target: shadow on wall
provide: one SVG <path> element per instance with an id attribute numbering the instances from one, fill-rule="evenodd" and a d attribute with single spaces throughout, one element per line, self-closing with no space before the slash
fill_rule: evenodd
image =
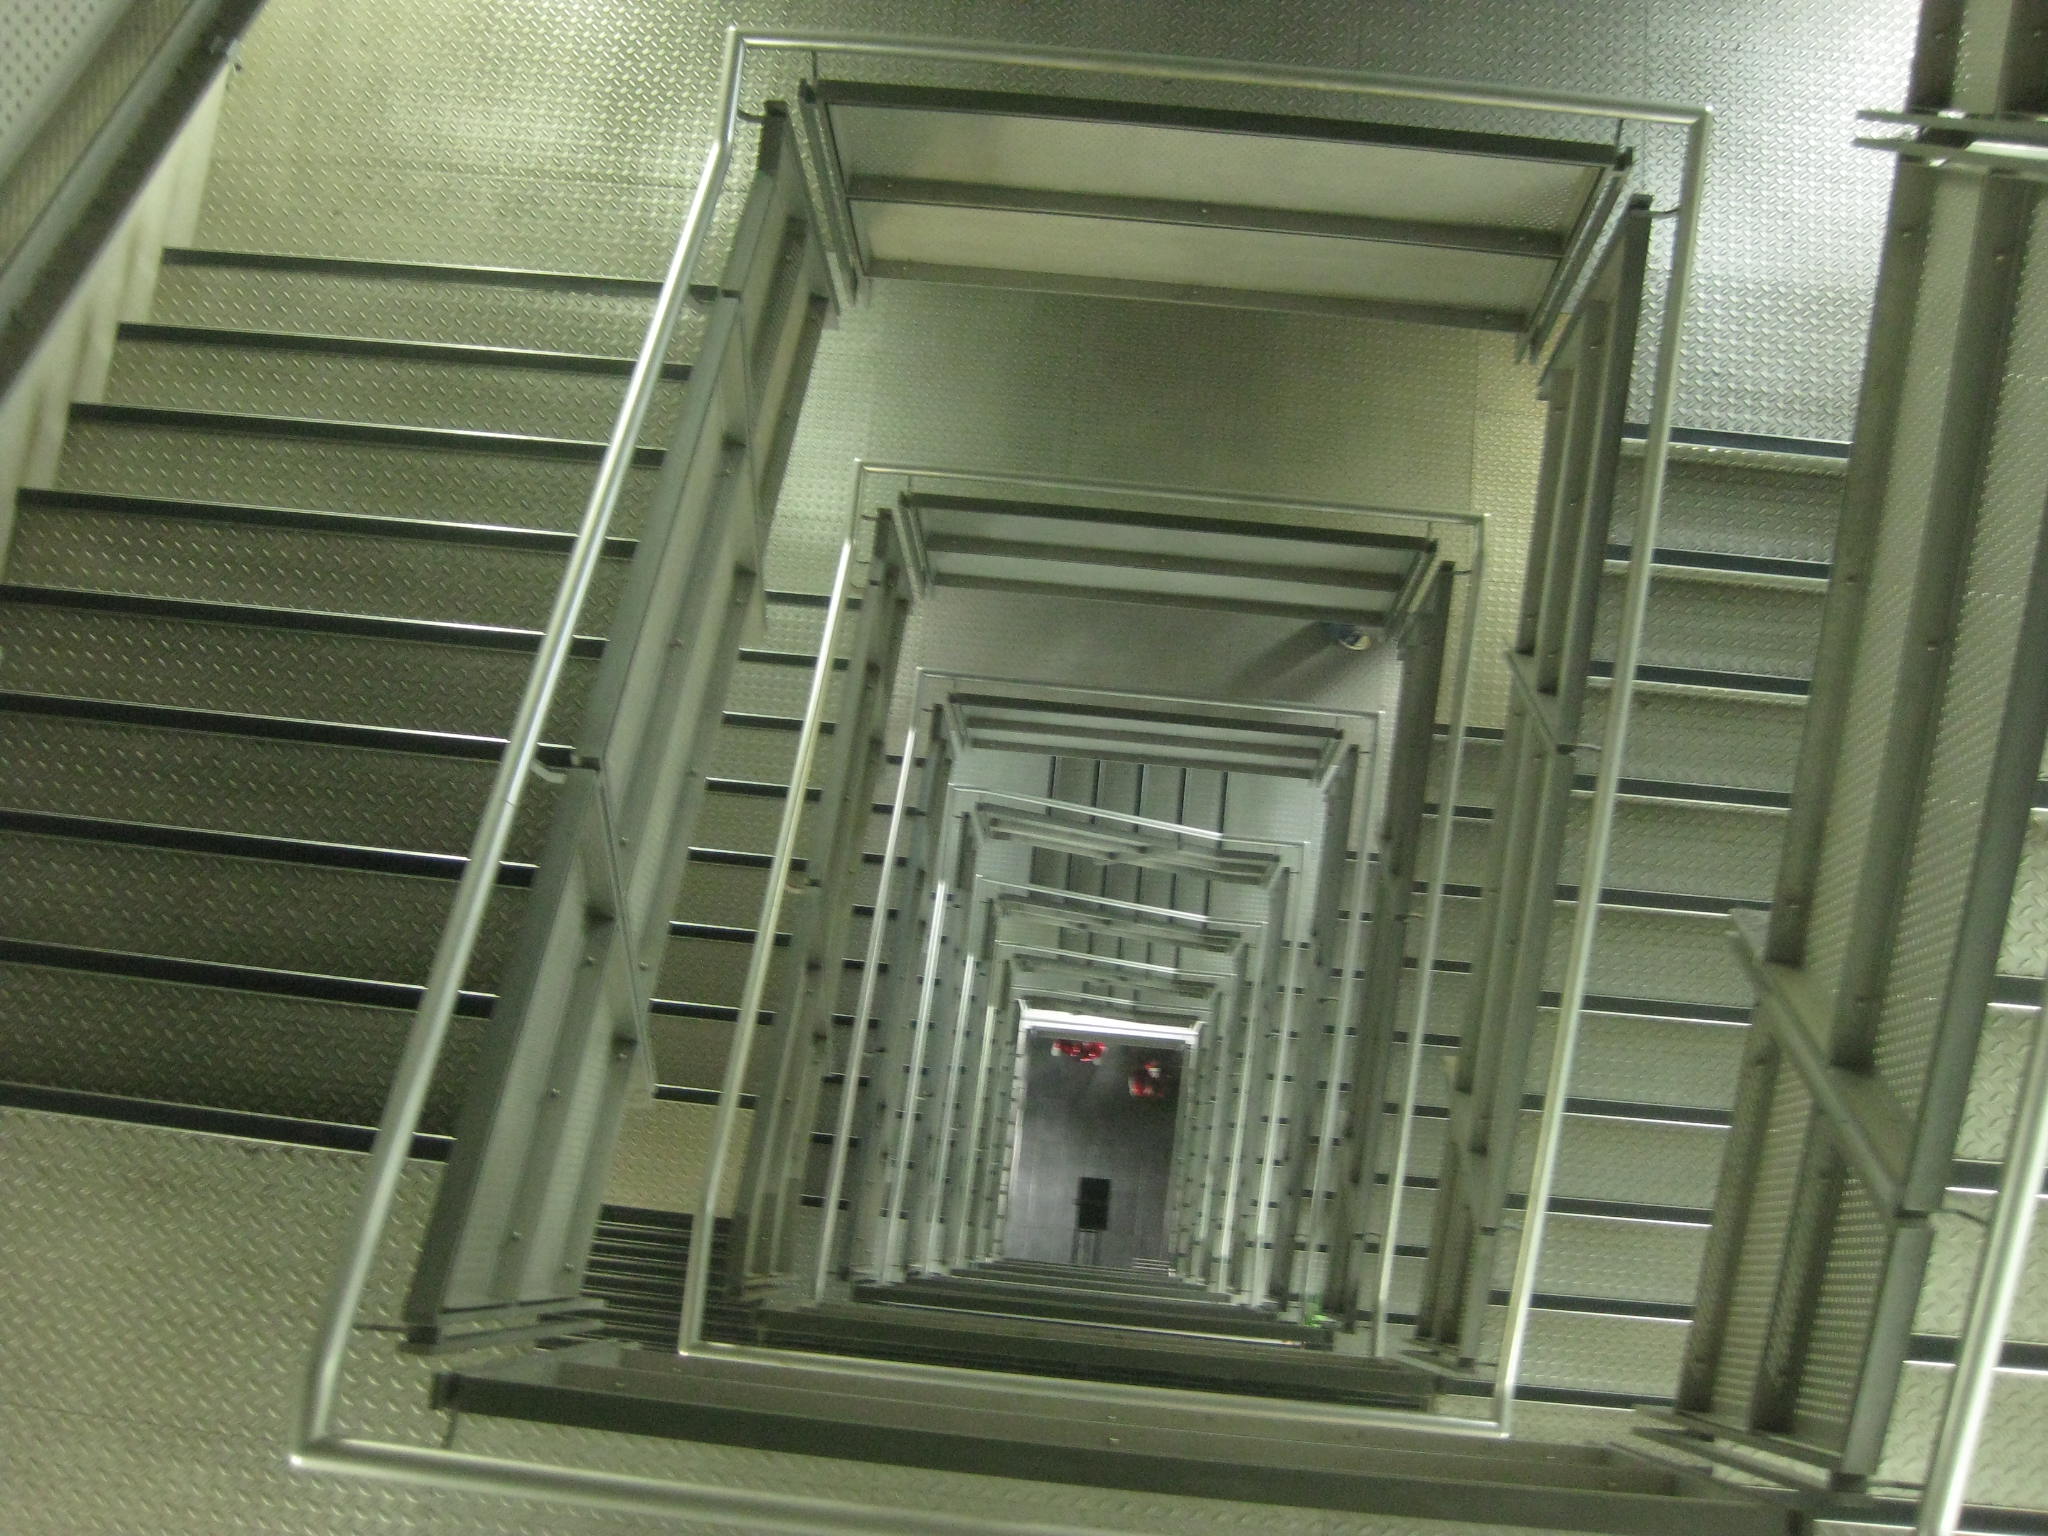
<path id="1" fill-rule="evenodd" d="M 1092 1262 L 1121 1267 L 1138 1258 L 1165 1258 L 1165 1203 L 1175 1124 L 1175 1100 L 1169 1091 L 1148 1098 L 1132 1093 L 1133 1077 L 1170 1084 L 1177 1076 L 1175 1054 L 1157 1047 L 1108 1043 L 1100 1059 L 1085 1062 L 1056 1052 L 1049 1037 L 1040 1036 L 1029 1044 L 1017 1174 L 1012 1189 L 1003 1251 L 1010 1257 L 1065 1263 L 1074 1261 L 1075 1196 L 1081 1177 L 1106 1178 L 1111 1184 L 1107 1225 L 1097 1239 Z M 1162 1064 L 1161 1079 L 1154 1080 L 1143 1070 L 1149 1061 Z"/>

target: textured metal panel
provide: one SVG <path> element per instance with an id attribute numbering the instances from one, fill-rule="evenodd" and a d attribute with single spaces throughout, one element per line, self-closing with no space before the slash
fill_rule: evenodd
<path id="1" fill-rule="evenodd" d="M 1493 739 L 1475 738 L 1466 740 L 1463 748 L 1459 779 L 1459 801 L 1464 806 L 1489 807 L 1497 805 L 1497 787 L 1502 743 Z M 1447 769 L 1448 743 L 1445 737 L 1440 736 L 1433 742 L 1426 799 L 1431 804 L 1441 804 L 1444 775 Z"/>
<path id="2" fill-rule="evenodd" d="M 172 32 L 185 8 L 182 0 L 147 0 L 129 5 L 113 0 L 12 0 L 0 30 L 11 42 L 0 72 L 0 173 L 8 177 L 8 196 L 0 200 L 0 253 L 12 254 L 163 40 Z"/>
<path id="3" fill-rule="evenodd" d="M 653 294 L 565 286 L 420 278 L 340 271 L 285 270 L 179 262 L 163 268 L 150 315 L 161 323 L 299 334 L 356 336 L 623 357 L 635 354 L 648 324 Z M 703 325 L 701 313 L 685 313 L 672 357 L 685 363 L 696 349 Z"/>
<path id="4" fill-rule="evenodd" d="M 1617 802 L 1606 879 L 1610 888 L 1737 900 L 1769 900 L 1783 828 L 1783 813 L 1772 809 L 1625 796 Z M 1462 819 L 1454 828 L 1450 878 L 1453 883 L 1483 884 L 1490 823 Z M 1579 869 L 1589 795 L 1579 794 L 1568 811 L 1563 868 L 1569 877 Z M 1425 818 L 1425 839 L 1434 840 L 1434 816 Z"/>
<path id="5" fill-rule="evenodd" d="M 2006 975 L 2039 977 L 2048 972 L 2048 810 L 2036 810 L 2030 819 L 1998 963 L 1999 973 Z"/>
<path id="6" fill-rule="evenodd" d="M 1542 1294 L 1676 1305 L 1690 1304 L 1694 1296 L 1704 1245 L 1705 1225 L 1558 1214 L 1549 1219 L 1535 1287 Z M 1507 1288 L 1512 1268 L 1512 1249 L 1502 1248 L 1494 1282 L 1499 1289 Z"/>
<path id="7" fill-rule="evenodd" d="M 786 785 L 793 767 L 797 736 L 796 729 L 754 724 L 740 724 L 728 719 L 716 733 L 711 744 L 708 771 L 715 776 Z M 813 783 L 818 782 L 818 772 L 814 770 Z M 701 845 L 706 841 L 701 834 L 697 840 Z"/>
<path id="8" fill-rule="evenodd" d="M 1574 1098 L 1644 1106 L 1643 1114 L 1654 1119 L 1663 1108 L 1729 1110 L 1746 1033 L 1745 1026 L 1694 1022 L 1685 1020 L 1588 1012 L 1583 1016 L 1572 1084 Z M 1448 1103 L 1448 1080 L 1443 1069 L 1451 1058 L 1448 1046 L 1427 1046 L 1418 1103 L 1442 1109 Z M 1539 1079 L 1547 1066 L 1555 1020 L 1554 1009 L 1540 1011 L 1530 1053 L 1530 1080 Z"/>
<path id="9" fill-rule="evenodd" d="M 1592 990 L 1610 997 L 1649 997 L 1678 1004 L 1711 1004 L 1720 1008 L 1744 1008 L 1749 1000 L 1749 988 L 1726 938 L 1726 920 L 1719 914 L 1609 906 L 1598 916 L 1603 938 L 1593 956 Z M 1565 933 L 1552 937 L 1546 984 L 1556 988 L 1565 974 Z"/>
<path id="10" fill-rule="evenodd" d="M 22 690 L 296 718 L 487 735 L 503 732 L 532 657 L 526 652 L 25 605 L 0 610 L 10 683 Z M 563 696 L 571 702 L 580 694 L 593 664 L 571 661 Z M 558 719 L 572 704 L 559 704 Z"/>
<path id="11" fill-rule="evenodd" d="M 1818 638 L 1824 584 L 1796 578 L 1742 578 L 1664 567 L 1653 578 L 1641 658 L 1644 665 L 1682 667 L 1803 679 L 1811 675 Z M 1594 655 L 1611 660 L 1622 602 L 1623 572 L 1613 568 L 1603 584 Z"/>
<path id="12" fill-rule="evenodd" d="M 1915 1319 L 1915 1332 L 1945 1338 L 1958 1337 L 1967 1309 L 1992 1201 L 1989 1196 L 1950 1191 L 1944 1199 L 1943 1211 L 1934 1217 L 1934 1237 Z M 2048 1232 L 2037 1220 L 2008 1334 L 2009 1341 L 2048 1345 Z"/>
<path id="13" fill-rule="evenodd" d="M 784 794 L 732 793 L 715 784 L 710 787 L 696 821 L 693 841 L 699 846 L 742 852 L 766 854 L 772 849 L 787 801 Z"/>
<path id="14" fill-rule="evenodd" d="M 368 357 L 319 351 L 207 343 L 122 339 L 116 347 L 103 398 L 110 402 L 325 420 L 360 421 L 518 433 L 564 438 L 604 438 L 617 413 L 626 382 L 621 375 L 415 358 Z M 684 386 L 671 380 L 658 387 L 642 441 L 660 443 L 675 415 Z"/>
<path id="15" fill-rule="evenodd" d="M 1829 1222 L 1825 1263 L 1801 1361 L 1791 1427 L 1795 1435 L 1823 1444 L 1840 1444 L 1858 1397 L 1876 1302 L 1894 1239 L 1890 1224 L 1855 1181 L 1844 1182 L 1842 1197 Z"/>
<path id="16" fill-rule="evenodd" d="M 6 1049 L 0 1053 L 0 1071 L 12 1081 L 128 1097 L 219 1107 L 343 1124 L 375 1124 L 412 1017 L 407 1012 L 73 970 L 8 963 L 0 966 L 0 989 L 6 994 Z M 422 1124 L 431 1133 L 450 1133 L 483 1023 L 458 1018 Z"/>
<path id="17" fill-rule="evenodd" d="M 1779 695 L 1649 684 L 1637 687 L 1632 715 L 1625 771 L 1632 776 L 1681 783 L 1703 783 L 1784 793 L 1789 791 L 1804 723 L 1803 699 Z M 1595 741 L 1605 729 L 1606 688 L 1597 686 L 1589 692 L 1583 735 Z"/>
<path id="18" fill-rule="evenodd" d="M 1675 1390 L 1686 1325 L 1679 1321 L 1536 1308 L 1532 1310 L 1525 1348 L 1524 1379 L 1532 1385 L 1614 1392 L 1647 1399 L 1669 1399 Z M 1497 1334 L 1506 1309 L 1490 1309 L 1489 1334 Z"/>
<path id="19" fill-rule="evenodd" d="M 1782 814 L 1772 809 L 1632 798 L 1617 803 L 1606 875 L 1607 887 L 1737 901 L 1769 899 L 1784 825 Z M 1576 871 L 1582 864 L 1585 811 L 1590 797 L 1579 797 L 1566 826 L 1566 871 Z"/>
<path id="20" fill-rule="evenodd" d="M 1711 1204 L 1725 1131 L 1721 1127 L 1568 1114 L 1555 1191 L 1559 1198 L 1633 1201 L 1704 1210 Z M 1425 1172 L 1438 1167 L 1446 1120 L 1424 1117 L 1415 1123 L 1412 1172 Z M 1517 1137 L 1518 1162 L 1510 1188 L 1526 1188 L 1527 1164 L 1533 1150 L 1534 1111 L 1522 1116 L 1524 1134 Z M 1412 1207 L 1404 1203 L 1402 1242 L 1422 1242 L 1424 1226 L 1410 1227 Z"/>
<path id="21" fill-rule="evenodd" d="M 9 833 L 0 839 L 0 932 L 34 940 L 342 976 L 417 982 L 426 971 L 454 886 L 444 880 Z M 501 892 L 471 972 L 471 985 L 487 988 L 502 958 L 518 893 Z"/>
<path id="22" fill-rule="evenodd" d="M 656 1013 L 648 1021 L 647 1032 L 653 1059 L 652 1066 L 657 1083 L 686 1087 L 717 1089 L 722 1083 L 725 1064 L 735 1027 L 726 1022 Z M 775 1037 L 767 1036 L 757 1043 L 757 1049 L 766 1049 Z"/>
<path id="23" fill-rule="evenodd" d="M 1524 6 L 1509 23 L 1477 2 L 1338 15 L 1311 0 L 1241 14 L 1043 5 L 1022 16 L 999 7 L 870 2 L 832 12 L 835 26 L 1280 59 L 1717 102 L 1728 117 L 1710 169 L 1717 196 L 1704 228 L 1697 350 L 1685 417 L 1709 425 L 1845 438 L 1848 388 L 1859 358 L 1885 168 L 1852 150 L 1839 124 L 1857 105 L 1896 98 L 1907 40 L 1906 11 L 1892 0 L 1863 0 L 1847 15 L 1806 8 L 1771 16 L 1771 47 L 1759 57 L 1756 20 L 1650 0 L 1590 15 Z M 680 204 L 701 134 L 716 28 L 735 18 L 769 26 L 810 14 L 635 16 L 636 25 L 532 27 L 480 59 L 458 21 L 365 2 L 356 25 L 403 42 L 394 59 L 356 59 L 345 47 L 349 29 L 275 11 L 255 41 L 229 117 L 229 152 L 213 182 L 210 233 L 227 243 L 274 244 L 299 234 L 307 206 L 359 211 L 316 223 L 324 246 L 396 246 L 413 256 L 586 270 L 651 271 Z M 449 112 L 449 100 L 521 104 L 516 115 Z M 1674 174 L 1673 155 L 1652 152 L 1645 173 L 1658 188 Z M 289 131 L 311 113 L 333 122 L 330 133 L 303 140 Z M 1397 119 L 1435 120 L 1439 108 L 1394 108 Z M 498 173 L 488 188 L 462 171 L 481 162 Z M 1110 81 L 1102 89 L 1147 95 L 1147 88 Z M 538 215 L 553 202 L 567 211 L 559 221 Z"/>
<path id="24" fill-rule="evenodd" d="M 694 1212 L 701 1198 L 717 1106 L 659 1101 L 637 1105 L 624 1115 L 604 1197 L 609 1201 L 661 1210 Z M 744 1167 L 740 1159 L 731 1160 L 721 1183 L 716 1215 L 731 1216 Z M 736 1133 L 744 1147 L 753 1111 L 738 1110 Z"/>
<path id="25" fill-rule="evenodd" d="M 1941 729 L 1933 743 L 1906 877 L 1900 894 L 1892 961 L 1886 976 L 1885 1023 L 1874 1045 L 1877 1073 L 1910 1114 L 1918 1110 L 1944 1013 L 1945 977 L 1953 965 L 1954 936 L 1983 821 L 1984 766 L 1990 759 L 1990 744 L 2004 723 L 2003 681 L 1966 673 L 1949 679 Z M 2013 591 L 2027 582 L 2028 563 L 2015 552 L 2026 531 L 2009 517 L 2003 526 L 1984 524 L 1973 547 L 1972 572 L 1956 618 L 1958 655 L 2012 655 L 2021 606 Z M 2028 895 L 2029 906 L 2018 919 L 2018 933 L 2029 935 L 2039 896 Z M 2020 939 L 2017 953 L 2040 950 L 2040 940 Z"/>
<path id="26" fill-rule="evenodd" d="M 1840 507 L 1843 461 L 1788 455 L 1763 455 L 1734 450 L 1678 448 L 1669 463 L 1658 540 L 1663 548 L 1825 562 L 1831 558 Z M 1626 544 L 1633 524 L 1640 472 L 1640 455 L 1624 455 L 1618 480 L 1614 540 Z"/>
<path id="27" fill-rule="evenodd" d="M 801 664 L 743 659 L 734 667 L 726 699 L 726 708 L 730 711 L 795 719 L 803 716 L 813 671 L 812 658 L 801 658 Z"/>
<path id="28" fill-rule="evenodd" d="M 0 1194 L 10 1215 L 10 1264 L 0 1276 L 0 1358 L 14 1387 L 0 1404 L 8 1444 L 9 1536 L 66 1536 L 137 1531 L 272 1536 L 281 1531 L 526 1536 L 540 1526 L 564 1536 L 652 1536 L 711 1527 L 466 1495 L 417 1493 L 354 1480 L 291 1474 L 277 1443 L 303 1369 L 303 1343 L 357 1194 L 360 1160 L 347 1155 L 14 1112 L 0 1113 Z M 466 1418 L 454 1443 L 466 1451 L 896 1506 L 982 1519 L 1040 1520 L 1056 1504 L 1065 1520 L 1155 1536 L 1271 1530 L 1272 1512 L 1257 1506 L 865 1466 L 830 1460 Z M 360 1347 L 345 1410 L 351 1427 L 431 1443 L 450 1427 L 424 1407 L 429 1369 L 369 1335 Z M 393 1254 L 372 1283 L 370 1318 L 390 1318 L 404 1279 L 402 1265 L 431 1200 L 434 1169 L 416 1164 L 404 1177 Z M 1288 1516 L 1302 1536 L 1397 1536 L 1425 1528 L 1408 1519 L 1303 1511 Z M 1460 1526 L 1478 1536 L 1500 1528 Z"/>
<path id="29" fill-rule="evenodd" d="M 125 7 L 120 0 L 10 0 L 0 11 L 0 26 L 14 43 L 0 69 L 0 172 L 6 171 L 22 143 L 47 114 Z"/>
<path id="30" fill-rule="evenodd" d="M 1836 749 L 1837 774 L 1812 884 L 1812 917 L 1803 961 L 1824 996 L 1836 992 L 1857 925 L 1867 917 L 1857 897 L 1867 850 L 1876 841 L 1896 836 L 1898 828 L 1873 828 L 1879 778 L 1888 758 L 1884 748 L 1895 719 L 1894 692 L 1900 680 L 1925 532 L 1909 517 L 1890 517 L 1878 522 L 1856 642 L 1856 665 L 1851 675 Z M 1976 193 L 1957 181 L 1937 183 L 1917 305 L 1927 314 L 1955 314 L 1975 267 L 1967 257 L 1974 220 L 1966 215 Z M 1935 421 L 1948 388 L 1975 388 L 1979 382 L 1952 379 L 1953 360 L 1936 348 L 1904 380 L 1898 411 L 1902 417 Z M 1937 455 L 1921 451 L 1890 467 L 1887 497 L 1903 507 L 1926 502 Z M 1916 1084 L 1900 1097 L 1910 1114 L 1919 1104 Z M 1887 1077 L 1896 1086 L 1914 1075 L 1908 1064 Z M 1952 849 L 1950 864 L 1967 859 L 1969 839 Z"/>
<path id="31" fill-rule="evenodd" d="M 1560 1196 L 1650 1203 L 1703 1210 L 1712 1204 L 1727 1133 L 1724 1127 L 1668 1121 L 1646 1121 L 1567 1113 L 1558 1164 L 1557 1192 Z M 1525 1190 L 1534 1149 L 1535 1111 L 1523 1114 L 1511 1187 Z"/>
<path id="32" fill-rule="evenodd" d="M 32 506 L 21 509 L 8 563 L 9 580 L 87 590 L 537 629 L 545 623 L 564 566 L 561 552 L 434 544 L 411 538 L 254 526 L 228 521 L 157 517 L 135 512 L 104 513 Z M 623 558 L 601 564 L 580 627 L 587 633 L 605 633 L 626 570 Z"/>
<path id="33" fill-rule="evenodd" d="M 677 917 L 686 921 L 750 927 L 757 921 L 768 872 L 760 867 L 731 865 L 692 859 L 685 868 L 677 899 Z"/>
<path id="34" fill-rule="evenodd" d="M 2030 1511 L 2040 1508 L 2041 1446 L 2048 1441 L 2048 1376 L 2038 1372 L 2000 1371 L 1985 1414 L 1983 1434 L 1966 1495 L 1970 1502 Z M 1927 1459 L 1946 1401 L 1951 1371 L 1947 1365 L 1915 1364 L 1905 1369 L 1881 1477 L 1917 1484 L 1925 1477 Z"/>
<path id="35" fill-rule="evenodd" d="M 591 490 L 595 461 L 449 449 L 435 450 L 309 437 L 203 431 L 86 419 L 70 424 L 55 483 L 63 488 L 281 506 L 299 509 L 473 521 L 532 528 L 573 529 Z M 628 474 L 614 533 L 637 532 L 653 485 L 654 470 L 636 469 Z"/>
<path id="36" fill-rule="evenodd" d="M 464 853 L 490 782 L 489 761 L 171 729 L 19 712 L 0 715 L 0 804 L 9 808 L 366 846 L 449 853 Z M 548 801 L 545 785 L 536 784 L 525 802 L 510 853 L 521 860 L 534 858 Z"/>
<path id="37" fill-rule="evenodd" d="M 1573 1076 L 1573 1093 L 1582 1098 L 1645 1102 L 1685 1108 L 1726 1110 L 1730 1107 L 1746 1034 L 1746 1027 L 1636 1016 L 1589 1013 L 1584 1016 Z M 1532 1070 L 1539 1070 L 1549 1057 L 1552 1017 L 1546 1010 L 1532 1052 Z"/>
<path id="38" fill-rule="evenodd" d="M 1736 1263 L 1712 1391 L 1712 1411 L 1731 1422 L 1745 1422 L 1750 1390 L 1761 1366 L 1786 1243 L 1787 1227 L 1797 1192 L 1806 1121 L 1811 1112 L 1811 1100 L 1792 1072 L 1778 1072 L 1763 1131 L 1764 1139 L 1753 1184 L 1747 1193 L 1741 1249 Z"/>
<path id="39" fill-rule="evenodd" d="M 1994 1006 L 1982 1025 L 1970 1088 L 1955 1150 L 1956 1157 L 2001 1163 L 2008 1151 L 2011 1122 L 2023 1076 L 2027 1050 L 2034 1026 L 2032 1010 Z"/>
<path id="40" fill-rule="evenodd" d="M 1721 914 L 1682 912 L 1607 904 L 1602 908 L 1602 939 L 1593 961 L 1591 990 L 1595 995 L 1730 1007 L 1746 1007 L 1751 999 L 1750 987 L 1725 939 L 1725 919 Z M 1478 898 L 1449 897 L 1444 904 L 1442 954 L 1445 959 L 1467 960 L 1472 957 Z M 1546 984 L 1554 989 L 1560 976 L 1567 934 L 1560 932 L 1553 937 Z"/>

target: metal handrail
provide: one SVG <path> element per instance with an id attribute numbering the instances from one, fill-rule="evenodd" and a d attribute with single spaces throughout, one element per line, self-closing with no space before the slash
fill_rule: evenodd
<path id="1" fill-rule="evenodd" d="M 783 51 L 1058 69 L 1092 74 L 1286 88 L 1643 122 L 1684 128 L 1688 136 L 1686 189 L 1676 210 L 1676 241 L 1644 460 L 1641 513 L 1631 557 L 1630 593 L 1645 592 L 1670 440 L 1681 340 L 1711 108 L 1392 75 L 1153 54 L 954 43 L 930 39 L 821 32 L 746 32 L 731 26 L 724 37 L 714 141 L 709 148 L 524 690 L 371 1149 L 363 1192 L 348 1230 L 347 1246 L 321 1308 L 288 1451 L 294 1467 L 377 1477 L 401 1483 L 519 1494 L 668 1514 L 690 1512 L 744 1528 L 793 1532 L 1002 1533 L 1024 1536 L 1079 1536 L 1082 1527 L 944 1516 L 773 1492 L 739 1492 L 705 1483 L 669 1484 L 589 1469 L 524 1464 L 338 1434 L 334 1424 L 342 1367 L 430 1086 L 547 717 L 658 376 L 711 229 L 710 217 L 729 169 L 740 112 L 742 75 L 749 53 Z M 1645 606 L 1629 603 L 1606 748 L 1609 762 L 1620 761 Z M 1595 796 L 1584 892 L 1599 891 L 1618 781 L 1604 774 Z M 1506 1432 L 1502 1422 L 1392 1415 L 1420 1430 L 1488 1435 Z M 1584 968 L 1575 966 L 1576 999 L 1568 989 L 1564 1016 L 1574 1018 L 1583 1004 Z M 1552 1095 L 1544 1114 L 1561 1112 L 1561 1095 Z M 1463 730 L 1453 737 L 1454 766 Z"/>
<path id="2" fill-rule="evenodd" d="M 1698 231 L 1697 211 L 1704 189 L 1706 155 L 1711 139 L 1711 115 L 1703 115 L 1689 132 L 1674 230 L 1670 280 L 1660 325 L 1637 515 L 1632 531 L 1624 601 L 1610 687 L 1609 711 L 1599 756 L 1543 1106 L 1495 1384 L 1494 1405 L 1502 1425 L 1511 1427 L 1516 1383 L 1525 1345 L 1563 1128 L 1563 1116 L 1590 979 L 1592 957 L 1623 770 L 1636 679 L 1645 628 L 1671 440 L 1682 333 Z"/>
<path id="3" fill-rule="evenodd" d="M 738 114 L 742 50 L 737 32 L 728 32 L 722 69 L 724 113 L 721 131 L 709 151 L 603 455 L 487 797 L 369 1155 L 369 1169 L 347 1252 L 323 1306 L 315 1351 L 302 1389 L 295 1460 L 330 1436 L 342 1360 L 368 1281 L 379 1235 L 388 1220 L 438 1061 L 478 939 L 552 704 L 572 649 L 580 618 L 668 352 L 711 230 L 710 215 L 729 167 Z"/>

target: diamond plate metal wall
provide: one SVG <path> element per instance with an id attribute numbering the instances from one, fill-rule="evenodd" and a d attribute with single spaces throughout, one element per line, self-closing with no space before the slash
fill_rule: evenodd
<path id="1" fill-rule="evenodd" d="M 294 1476 L 281 1447 L 313 1311 L 356 1196 L 360 1161 L 352 1155 L 26 1112 L 0 1111 L 0 1202 L 8 1212 L 9 1263 L 0 1274 L 0 1441 L 0 1502 L 9 1536 L 149 1531 L 159 1536 L 260 1536 L 431 1531 L 438 1536 L 639 1536 L 726 1528 L 475 1496 L 405 1492 L 364 1481 Z M 427 1370 L 376 1341 L 360 1351 L 343 1421 L 368 1432 L 435 1440 L 452 1432 L 457 1449 L 823 1497 L 849 1496 L 971 1520 L 1041 1521 L 1049 1507 L 1080 1528 L 1215 1536 L 1271 1529 L 1271 1512 L 1260 1506 L 864 1466 L 807 1456 L 642 1441 L 601 1433 L 469 1420 L 457 1426 L 425 1408 Z M 1505 1535 L 1509 1527 L 1441 1523 L 1290 1510 L 1288 1528 L 1305 1536 Z M 394 1234 L 401 1246 L 416 1237 L 432 1196 L 436 1168 L 416 1163 L 407 1175 Z M 392 1317 L 406 1276 L 388 1265 L 373 1284 L 369 1319 Z"/>
<path id="2" fill-rule="evenodd" d="M 0 28 L 13 42 L 0 66 L 0 174 L 8 170 L 21 144 L 51 108 L 55 94 L 61 92 L 125 7 L 123 0 L 10 0 L 0 8 Z"/>

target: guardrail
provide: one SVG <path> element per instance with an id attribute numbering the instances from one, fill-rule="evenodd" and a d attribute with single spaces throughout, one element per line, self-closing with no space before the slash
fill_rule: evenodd
<path id="1" fill-rule="evenodd" d="M 377 1134 L 344 1255 L 322 1307 L 290 1445 L 292 1465 L 421 1486 L 532 1496 L 719 1521 L 741 1528 L 803 1532 L 872 1532 L 879 1536 L 980 1536 L 1006 1531 L 1044 1536 L 1080 1528 L 1003 1523 L 703 1483 L 668 1483 L 587 1469 L 533 1465 L 349 1436 L 335 1427 L 342 1372 L 380 1241 L 394 1207 L 410 1146 L 535 754 L 657 378 L 711 231 L 741 116 L 743 72 L 750 56 L 779 53 L 1005 66 L 1183 82 L 1202 81 L 1636 122 L 1683 129 L 1685 146 L 1655 358 L 1640 495 L 1608 716 L 1579 889 L 1601 890 L 1627 735 L 1670 443 L 1712 113 L 1705 107 L 1397 76 L 1161 55 L 995 45 L 825 32 L 749 32 L 727 31 L 719 79 L 716 137 L 710 146 L 518 708 Z M 1600 907 L 1590 900 L 1577 907 L 1544 1115 L 1560 1116 Z M 1417 1430 L 1504 1436 L 1511 1429 L 1515 1361 L 1526 1329 L 1535 1266 L 1518 1266 L 1492 1420 L 1399 1417 Z M 1539 1146 L 1524 1241 L 1539 1238 L 1553 1176 L 1557 1142 L 1554 1125 Z M 1412 1106 L 1419 1066 L 1420 1040 L 1412 1040 L 1403 1102 Z M 1436 862 L 1440 893 L 1452 817 L 1444 816 Z M 1456 798 L 1455 756 L 1445 802 Z M 1439 913 L 1432 906 L 1425 933 L 1436 933 Z M 1466 719 L 1461 705 L 1453 740 L 1461 740 Z"/>

